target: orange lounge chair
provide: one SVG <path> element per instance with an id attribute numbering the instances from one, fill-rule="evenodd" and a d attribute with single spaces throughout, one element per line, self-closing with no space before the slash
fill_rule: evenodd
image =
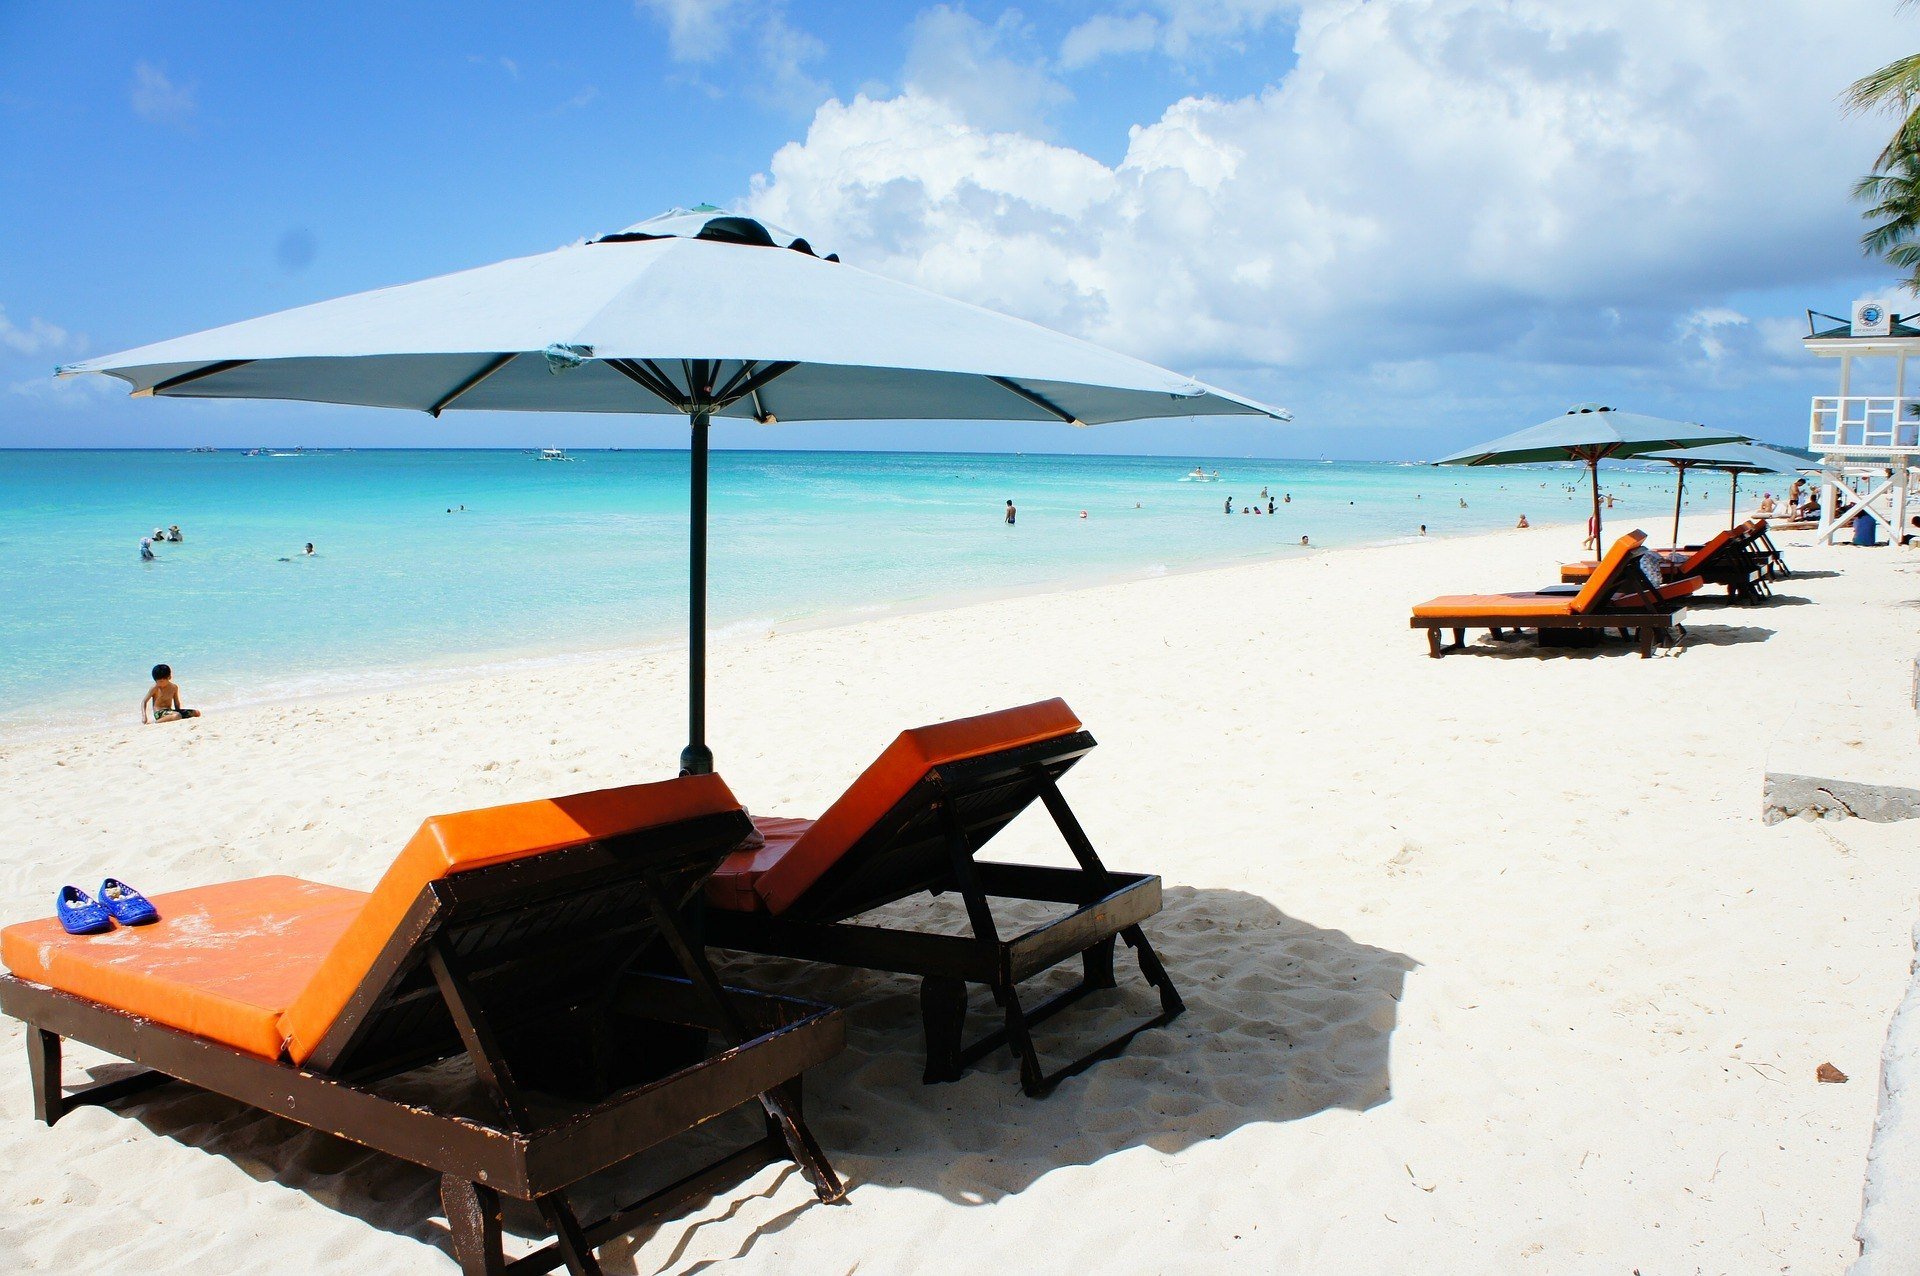
<path id="1" fill-rule="evenodd" d="M 711 945 L 920 976 L 928 1083 L 955 1080 L 969 1064 L 1006 1045 L 1017 1056 L 1024 1091 L 1035 1098 L 1099 1060 L 1119 1053 L 1135 1035 L 1178 1016 L 1184 1005 L 1140 926 L 1161 907 L 1159 878 L 1107 870 L 1059 791 L 1056 780 L 1095 745 L 1065 702 L 1056 699 L 903 732 L 819 819 L 755 818 L 766 845 L 734 853 L 708 881 L 707 940 Z M 1135 950 L 1144 976 L 1159 991 L 1161 1014 L 1052 1074 L 1043 1072 L 1030 1028 L 1095 990 L 1113 988 L 1116 935 Z M 1074 869 L 976 861 L 980 847 L 1038 798 L 1044 804 L 1078 864 Z M 939 934 L 850 920 L 868 911 L 915 895 L 957 891 L 966 907 L 972 935 Z M 990 897 L 1071 905 L 1063 914 L 1003 940 L 990 910 Z M 1029 1011 L 1023 1006 L 1017 985 L 1077 956 L 1083 961 L 1079 983 Z M 987 986 L 1000 1010 L 1004 1027 L 963 1045 L 969 983 Z"/>
<path id="2" fill-rule="evenodd" d="M 1776 574 L 1774 564 L 1785 565 L 1767 537 L 1764 522 L 1755 520 L 1721 532 L 1700 546 L 1653 551 L 1665 564 L 1666 573 L 1678 579 L 1698 576 L 1706 583 L 1725 585 L 1730 597 L 1744 603 L 1762 602 L 1771 592 L 1766 580 Z M 1564 583 L 1580 583 L 1590 578 L 1597 564 L 1589 561 L 1562 565 L 1560 576 Z"/>
<path id="3" fill-rule="evenodd" d="M 26 1023 L 35 1116 L 50 1126 L 75 1105 L 104 1102 L 176 1079 L 438 1171 L 455 1255 L 465 1273 L 508 1272 L 501 1246 L 500 1193 L 535 1203 L 553 1241 L 510 1265 L 513 1272 L 597 1273 L 596 1246 L 669 1213 L 681 1200 L 778 1157 L 796 1160 L 823 1200 L 844 1192 L 798 1113 L 800 1075 L 844 1046 L 840 1013 L 814 1003 L 720 989 L 679 917 L 721 859 L 752 833 L 749 820 L 718 776 L 703 776 L 429 818 L 370 894 L 281 876 L 230 882 L 157 896 L 158 923 L 99 935 L 71 937 L 51 918 L 0 931 L 0 1010 Z M 768 1113 L 768 1136 L 701 1172 L 594 1223 L 581 1223 L 566 1200 L 571 1186 L 756 1098 Z M 463 1054 L 495 1113 L 392 1096 L 388 1082 Z M 61 1085 L 61 1047 L 69 1037 L 150 1069 L 68 1095 Z M 680 968 L 676 979 L 643 971 L 663 941 Z M 710 1054 L 710 1032 L 729 1044 Z"/>
<path id="4" fill-rule="evenodd" d="M 1439 632 L 1452 629 L 1454 649 L 1464 648 L 1467 629 L 1488 628 L 1496 639 L 1506 631 L 1562 629 L 1638 631 L 1641 655 L 1651 657 L 1656 643 L 1670 634 L 1682 602 L 1702 584 L 1696 577 L 1655 587 L 1633 562 L 1634 552 L 1644 544 L 1645 532 L 1635 531 L 1619 539 L 1584 585 L 1575 593 L 1539 592 L 1486 595 L 1443 596 L 1415 606 L 1409 627 L 1427 630 L 1431 656 L 1437 658 L 1446 653 Z"/>

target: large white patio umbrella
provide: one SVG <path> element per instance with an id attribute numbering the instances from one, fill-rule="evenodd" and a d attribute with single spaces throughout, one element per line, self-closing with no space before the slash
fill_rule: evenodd
<path id="1" fill-rule="evenodd" d="M 710 772 L 713 761 L 705 740 L 705 640 L 708 435 L 715 417 L 776 421 L 883 419 L 1058 421 L 1078 426 L 1150 418 L 1244 415 L 1290 420 L 1289 414 L 1057 332 L 816 256 L 808 242 L 748 217 L 705 208 L 671 212 L 603 238 L 455 274 L 339 298 L 63 367 L 60 376 L 102 372 L 130 383 L 135 396 L 301 400 L 446 412 L 493 410 L 685 414 L 692 427 L 689 738 L 681 770 Z"/>
<path id="2" fill-rule="evenodd" d="M 1674 421 L 1618 410 L 1597 403 L 1584 403 L 1535 426 L 1447 456 L 1432 464 L 1479 466 L 1575 461 L 1588 465 L 1593 499 L 1592 525 L 1596 557 L 1603 552 L 1597 468 L 1602 458 L 1625 459 L 1655 452 L 1747 441 L 1745 436 L 1692 423 Z"/>

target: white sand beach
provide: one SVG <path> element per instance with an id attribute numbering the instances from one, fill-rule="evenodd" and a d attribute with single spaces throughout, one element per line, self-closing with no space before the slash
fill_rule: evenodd
<path id="1" fill-rule="evenodd" d="M 1643 661 L 1625 646 L 1558 654 L 1484 641 L 1435 662 L 1407 607 L 1436 593 L 1546 585 L 1579 533 L 1545 527 L 1326 554 L 735 641 L 714 651 L 710 715 L 718 769 L 753 812 L 816 815 L 901 727 L 1062 695 L 1101 743 L 1062 786 L 1109 865 L 1163 875 L 1167 908 L 1148 926 L 1190 1009 L 1037 1103 L 1000 1056 L 951 1086 L 921 1086 L 918 1005 L 909 980 L 764 962 L 728 964 L 733 977 L 850 1005 L 849 1049 L 807 1078 L 814 1130 L 853 1189 L 845 1206 L 819 1206 L 792 1167 L 771 1167 L 690 1215 L 601 1251 L 609 1271 L 878 1271 L 950 1267 L 1147 1272 L 1839 1272 L 1851 1257 L 1885 1021 L 1905 987 L 1920 883 L 1916 825 L 1760 820 L 1763 769 L 1790 769 L 1798 729 L 1873 761 L 1913 742 L 1913 717 L 1897 717 L 1920 643 L 1920 553 L 1808 547 L 1805 533 L 1781 538 L 1797 577 L 1766 608 L 1694 607 L 1683 652 Z M 57 886 L 119 875 L 150 893 L 268 872 L 368 888 L 425 815 L 668 776 L 682 740 L 683 660 L 667 653 L 357 698 L 223 712 L 175 725 L 125 728 L 0 746 L 0 920 L 43 916 Z M 46 1270 L 451 1272 L 433 1175 L 206 1094 L 169 1086 L 113 1110 L 79 1109 L 52 1131 L 32 1122 L 20 1025 L 6 1020 L 0 1054 L 0 1268 Z M 1113 1008 L 1053 1020 L 1040 1041 L 1056 1055 L 1152 1005 L 1125 954 Z M 1065 858 L 1051 826 L 1031 812 L 993 846 L 1000 857 Z M 1880 711 L 1870 723 L 1827 712 L 1835 691 Z M 76 1047 L 67 1076 L 108 1061 Z M 1852 1076 L 1846 1085 L 1815 1083 L 1823 1061 Z"/>

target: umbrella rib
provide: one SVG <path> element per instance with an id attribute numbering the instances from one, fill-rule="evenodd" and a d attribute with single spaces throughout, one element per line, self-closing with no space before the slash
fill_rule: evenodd
<path id="1" fill-rule="evenodd" d="M 153 397 L 180 386 L 248 365 L 254 360 L 248 359 L 221 361 L 163 380 L 148 388 L 133 391 L 131 397 Z"/>
<path id="2" fill-rule="evenodd" d="M 427 409 L 429 416 L 436 418 L 455 401 L 476 387 L 517 357 L 517 353 L 506 353 L 495 356 L 479 370 L 459 384 Z"/>
<path id="3" fill-rule="evenodd" d="M 754 360 L 743 360 L 740 368 L 715 395 L 715 405 L 727 405 L 744 396 L 739 392 L 739 388 L 751 377 L 757 365 Z"/>
<path id="4" fill-rule="evenodd" d="M 742 384 L 737 387 L 726 403 L 737 402 L 739 398 L 751 395 L 757 399 L 760 390 L 772 381 L 798 366 L 798 361 L 781 361 L 767 364 L 759 369 Z"/>
<path id="5" fill-rule="evenodd" d="M 1084 427 L 1085 423 L 1038 393 L 1029 390 L 1004 377 L 989 375 L 986 379 L 1016 395 L 1065 422 L 1076 427 Z"/>
<path id="6" fill-rule="evenodd" d="M 657 369 L 643 368 L 631 360 L 621 359 L 606 360 L 610 367 L 676 409 L 685 411 L 688 405 L 685 399 L 662 377 L 658 375 Z"/>

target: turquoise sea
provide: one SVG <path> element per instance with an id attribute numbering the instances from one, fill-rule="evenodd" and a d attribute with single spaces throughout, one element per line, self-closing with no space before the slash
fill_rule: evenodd
<path id="1" fill-rule="evenodd" d="M 556 463 L 519 451 L 360 451 L 260 455 L 147 451 L 0 451 L 0 737 L 65 729 L 117 715 L 134 721 L 152 663 L 171 662 L 191 701 L 210 707 L 390 685 L 461 666 L 680 642 L 685 608 L 687 454 L 677 451 L 586 451 Z M 1584 472 L 1568 467 L 1460 470 L 1411 465 L 1219 458 L 723 451 L 712 461 L 711 612 L 714 629 L 800 622 L 1409 537 L 1425 522 L 1434 536 L 1585 517 Z M 1634 517 L 1651 528 L 1672 502 L 1672 477 L 1621 468 L 1606 477 L 1619 502 L 1614 526 Z M 1245 505 L 1265 486 L 1281 502 L 1277 516 L 1222 515 L 1227 496 Z M 139 561 L 140 537 L 174 523 L 185 542 L 156 546 L 157 562 Z M 1698 509 L 1725 504 L 1725 482 L 1706 481 Z M 1222 475 L 1219 483 L 1181 481 L 1197 463 Z M 1015 528 L 1002 522 L 1009 497 L 1020 511 Z"/>

